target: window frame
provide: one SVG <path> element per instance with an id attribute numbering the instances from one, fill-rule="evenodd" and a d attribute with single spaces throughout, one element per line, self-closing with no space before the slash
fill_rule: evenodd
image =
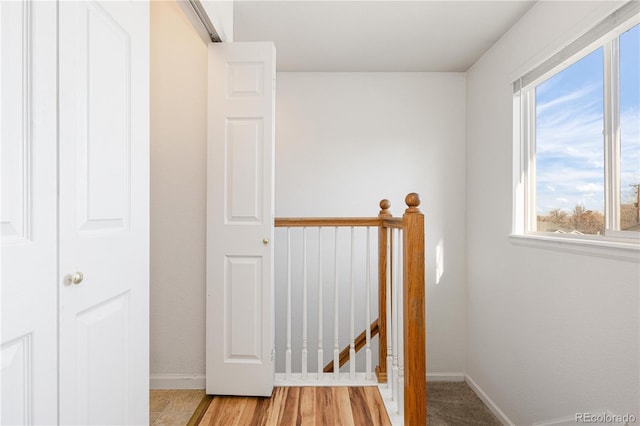
<path id="1" fill-rule="evenodd" d="M 640 23 L 640 15 L 637 2 L 628 2 L 584 35 L 514 82 L 513 111 L 514 133 L 514 186 L 513 225 L 511 238 L 514 243 L 556 249 L 640 262 L 640 232 L 620 230 L 620 125 L 619 36 Z M 536 192 L 536 86 L 574 64 L 600 47 L 603 48 L 604 62 L 603 83 L 604 113 L 603 134 L 604 162 L 604 202 L 605 230 L 604 235 L 564 234 L 537 231 Z"/>

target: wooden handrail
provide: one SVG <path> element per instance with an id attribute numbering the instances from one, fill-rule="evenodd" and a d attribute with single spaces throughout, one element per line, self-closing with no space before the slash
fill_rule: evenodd
<path id="1" fill-rule="evenodd" d="M 403 219 L 399 217 L 388 217 L 390 218 L 386 218 L 382 219 L 382 226 L 387 228 L 391 228 L 402 229 L 403 225 Z"/>
<path id="2" fill-rule="evenodd" d="M 380 226 L 380 219 L 375 217 L 367 218 L 369 217 L 360 217 L 358 218 L 275 218 L 274 221 L 275 227 L 301 227 L 322 226 L 335 227 L 348 226 L 361 227 Z"/>
<path id="3" fill-rule="evenodd" d="M 339 367 L 341 367 L 345 364 L 350 360 L 350 345 L 348 345 L 339 353 Z M 361 349 L 366 345 L 366 329 L 356 337 L 355 341 L 355 351 L 357 352 Z M 370 335 L 371 339 L 377 335 L 379 331 L 379 320 L 376 320 L 370 324 Z M 335 362 L 331 361 L 324 367 L 323 372 L 326 373 L 332 373 L 334 370 L 334 363 Z"/>

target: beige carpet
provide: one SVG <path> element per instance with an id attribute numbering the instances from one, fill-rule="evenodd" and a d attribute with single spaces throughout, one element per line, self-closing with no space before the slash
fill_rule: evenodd
<path id="1" fill-rule="evenodd" d="M 427 382 L 427 424 L 430 426 L 459 426 L 482 425 L 502 425 L 498 420 L 465 382 Z"/>

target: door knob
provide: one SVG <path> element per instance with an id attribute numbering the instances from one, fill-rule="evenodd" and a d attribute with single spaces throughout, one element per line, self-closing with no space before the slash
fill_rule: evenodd
<path id="1" fill-rule="evenodd" d="M 76 272 L 70 275 L 70 282 L 76 285 L 81 284 L 84 278 L 83 274 L 80 272 Z"/>
<path id="2" fill-rule="evenodd" d="M 269 240 L 266 238 L 263 239 L 263 244 L 266 245 L 269 243 Z"/>

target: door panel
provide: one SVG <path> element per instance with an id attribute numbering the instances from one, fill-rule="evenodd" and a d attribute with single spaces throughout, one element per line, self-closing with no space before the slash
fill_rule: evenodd
<path id="1" fill-rule="evenodd" d="M 148 422 L 148 217 L 149 207 L 148 62 L 149 18 L 147 2 L 94 2 L 60 2 L 59 92 L 60 96 L 59 128 L 60 230 L 60 267 L 59 271 L 60 305 L 60 419 L 63 424 L 142 424 Z M 81 272 L 84 278 L 77 285 L 72 282 L 74 272 Z"/>
<path id="2" fill-rule="evenodd" d="M 31 3 L 17 3 L 2 4 L 2 58 L 4 64 L 12 64 L 12 66 L 4 66 L 2 73 L 2 218 L 2 235 L 4 243 L 15 242 L 29 243 L 30 221 L 29 201 L 32 193 L 32 183 L 30 179 L 32 164 L 30 156 L 32 145 L 31 130 L 28 122 L 32 107 L 29 97 L 24 95 L 29 92 L 32 73 L 29 46 L 32 42 Z"/>
<path id="3" fill-rule="evenodd" d="M 2 245 L 1 278 L 1 328 L 0 335 L 1 383 L 0 424 L 55 424 L 57 420 L 57 300 L 56 275 L 57 266 L 56 167 L 56 4 L 51 2 L 4 2 L 0 3 L 1 119 L 1 223 Z"/>
<path id="4" fill-rule="evenodd" d="M 78 181 L 81 185 L 79 194 L 81 230 L 90 231 L 124 231 L 128 222 L 128 203 L 131 186 L 129 164 L 131 152 L 130 136 L 131 64 L 131 37 L 106 10 L 96 4 L 88 4 L 86 13 L 80 24 L 86 27 L 86 37 L 81 46 L 83 50 L 82 67 L 76 75 L 83 110 L 87 112 L 86 121 L 78 122 L 85 137 L 79 139 Z"/>
<path id="5" fill-rule="evenodd" d="M 2 362 L 2 424 L 32 424 L 33 412 L 33 389 L 30 379 L 33 375 L 33 354 L 31 342 L 33 333 L 29 333 L 2 344 L 1 356 Z"/>
<path id="6" fill-rule="evenodd" d="M 262 139 L 263 127 L 261 118 L 250 118 L 248 119 L 226 119 L 226 129 L 225 150 L 227 154 L 226 163 L 226 179 L 227 185 L 225 189 L 226 223 L 243 222 L 263 223 L 263 190 L 261 183 L 263 172 L 264 148 Z"/>
<path id="7" fill-rule="evenodd" d="M 263 362 L 261 349 L 262 345 L 262 335 L 260 325 L 262 318 L 262 283 L 263 270 L 261 257 L 226 256 L 225 274 L 225 314 L 223 328 L 225 335 L 224 349 L 225 355 L 225 362 L 236 362 L 243 363 L 252 362 L 259 363 Z"/>
<path id="8" fill-rule="evenodd" d="M 272 43 L 220 43 L 209 45 L 208 173 L 207 195 L 207 393 L 214 394 L 271 396 L 273 386 L 274 362 L 272 357 L 274 345 L 273 306 L 273 265 L 271 241 L 273 237 L 273 198 L 275 51 Z"/>
<path id="9" fill-rule="evenodd" d="M 76 315 L 77 334 L 76 357 L 78 361 L 76 375 L 85 379 L 78 382 L 78 418 L 87 419 L 86 424 L 126 424 L 129 394 L 128 383 L 129 375 L 127 358 L 130 350 L 128 335 L 129 313 L 129 291 L 102 303 L 95 305 Z M 99 389 L 103 396 L 99 398 L 94 397 L 95 389 Z"/>

